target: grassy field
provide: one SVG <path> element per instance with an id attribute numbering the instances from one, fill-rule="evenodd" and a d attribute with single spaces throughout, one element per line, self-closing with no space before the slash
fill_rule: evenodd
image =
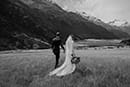
<path id="1" fill-rule="evenodd" d="M 71 74 L 64 77 L 58 77 L 54 76 L 50 77 L 49 78 L 48 73 L 54 69 L 55 60 L 54 56 L 51 51 L 52 50 L 34 50 L 16 51 L 12 51 L 0 52 L 0 87 L 130 87 L 130 48 L 115 48 L 113 49 L 98 49 L 76 50 L 76 54 L 81 57 L 81 61 L 77 66 L 75 72 Z M 61 52 L 60 65 L 63 63 L 65 55 Z"/>
<path id="2" fill-rule="evenodd" d="M 76 48 L 78 46 L 79 47 L 80 46 L 85 48 L 86 47 L 96 47 L 109 46 L 118 46 L 122 44 L 120 44 L 121 40 L 106 40 L 92 39 L 87 39 L 85 40 L 80 41 L 76 43 L 75 42 Z"/>

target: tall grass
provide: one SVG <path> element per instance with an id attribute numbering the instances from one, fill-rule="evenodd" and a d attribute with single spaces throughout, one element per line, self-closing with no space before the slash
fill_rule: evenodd
<path id="1" fill-rule="evenodd" d="M 53 76 L 52 77 L 48 76 L 48 73 L 54 69 L 54 65 L 55 61 L 54 57 L 51 53 L 50 55 L 50 51 L 41 51 L 43 52 L 25 53 L 17 53 L 1 54 L 0 57 L 0 87 L 130 87 L 130 59 L 112 58 L 111 57 L 106 59 L 102 58 L 91 58 L 86 56 L 81 56 L 81 62 L 78 64 L 76 69 L 75 72 L 69 75 L 63 77 L 59 77 Z M 64 55 L 61 55 L 60 65 L 63 63 L 64 59 Z"/>

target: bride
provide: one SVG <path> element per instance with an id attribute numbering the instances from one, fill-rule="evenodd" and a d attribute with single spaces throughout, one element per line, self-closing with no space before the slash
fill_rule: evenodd
<path id="1" fill-rule="evenodd" d="M 75 63 L 72 62 L 73 55 L 74 53 L 73 49 L 73 45 L 74 41 L 73 42 L 72 36 L 69 36 L 66 42 L 65 48 L 66 50 L 65 56 L 65 60 L 63 64 L 62 65 L 51 72 L 49 74 L 50 76 L 54 75 L 59 76 L 64 76 L 70 74 L 75 71 L 76 66 Z"/>

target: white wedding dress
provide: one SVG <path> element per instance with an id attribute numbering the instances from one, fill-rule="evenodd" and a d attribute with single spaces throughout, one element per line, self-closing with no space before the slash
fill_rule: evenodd
<path id="1" fill-rule="evenodd" d="M 65 60 L 63 64 L 62 65 L 51 72 L 49 74 L 50 76 L 54 75 L 59 76 L 64 76 L 72 73 L 72 71 L 73 73 L 76 67 L 76 65 L 71 63 L 72 56 L 73 50 L 73 43 L 74 43 L 71 36 L 69 36 L 66 42 L 65 48 L 66 50 L 65 56 Z"/>

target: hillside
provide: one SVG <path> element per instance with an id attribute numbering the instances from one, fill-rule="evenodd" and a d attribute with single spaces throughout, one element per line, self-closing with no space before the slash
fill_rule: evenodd
<path id="1" fill-rule="evenodd" d="M 112 26 L 117 28 L 118 30 L 128 33 L 130 36 L 130 26 L 129 22 L 115 19 L 115 20 L 109 22 L 108 24 Z"/>
<path id="2" fill-rule="evenodd" d="M 116 36 L 121 39 L 128 38 L 130 38 L 130 27 L 128 26 L 118 26 L 108 23 L 103 22 L 102 20 L 97 18 L 93 16 L 88 15 L 87 13 L 83 12 L 84 13 L 79 13 L 79 14 L 89 21 L 96 24 L 97 25 L 99 25 L 103 27 L 108 30 L 108 31 L 112 33 Z M 113 21 L 112 22 L 113 24 Z"/>
<path id="3" fill-rule="evenodd" d="M 75 13 L 65 11 L 56 4 L 46 0 L 3 0 L 5 1 L 0 1 L 0 30 L 1 28 L 0 37 L 0 42 L 3 42 L 4 40 L 4 43 L 0 43 L 0 48 L 1 50 L 10 49 L 15 49 L 19 48 L 19 46 L 19 44 L 17 48 L 16 43 L 17 42 L 22 45 L 21 46 L 20 48 L 25 48 L 30 49 L 34 48 L 32 46 L 33 45 L 38 41 L 35 41 L 35 38 L 41 41 L 44 46 L 41 48 L 47 48 L 51 46 L 47 43 L 51 43 L 51 40 L 54 36 L 56 31 L 60 31 L 62 36 L 61 37 L 64 42 L 69 34 L 74 34 L 75 38 L 78 39 L 94 38 L 101 39 L 113 39 L 118 38 L 113 34 L 108 31 L 104 28 L 93 23 L 85 19 L 81 16 Z M 15 35 L 19 35 L 20 34 L 24 34 L 24 35 L 29 37 L 30 38 L 34 38 L 32 42 L 33 43 L 28 43 L 31 42 L 27 39 L 26 39 L 28 44 L 32 47 L 28 47 L 25 43 L 27 42 L 23 39 L 19 41 L 20 37 L 16 38 Z"/>

